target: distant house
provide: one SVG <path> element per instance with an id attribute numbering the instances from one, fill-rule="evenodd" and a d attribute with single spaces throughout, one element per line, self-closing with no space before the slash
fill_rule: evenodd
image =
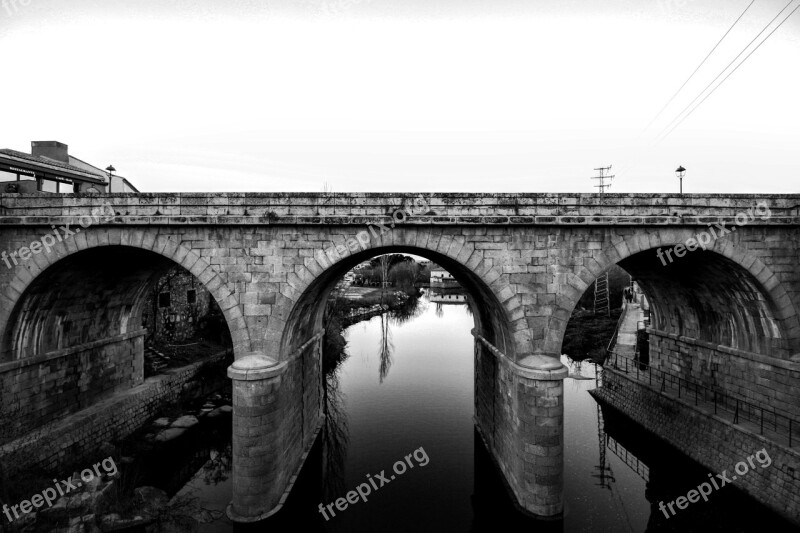
<path id="1" fill-rule="evenodd" d="M 457 282 L 451 274 L 440 266 L 432 264 L 430 274 L 430 285 L 439 285 L 456 286 L 459 284 Z"/>
<path id="2" fill-rule="evenodd" d="M 31 141 L 31 154 L 8 149 L 0 149 L 0 192 L 9 193 L 31 193 L 54 194 L 79 193 L 108 193 L 137 192 L 139 191 L 124 178 L 113 174 L 113 166 L 110 171 L 100 169 L 69 154 L 67 145 L 57 141 Z"/>
<path id="3" fill-rule="evenodd" d="M 444 293 L 432 291 L 428 297 L 430 302 L 434 303 L 447 304 L 463 304 L 467 302 L 467 298 L 466 294 L 460 293 Z"/>

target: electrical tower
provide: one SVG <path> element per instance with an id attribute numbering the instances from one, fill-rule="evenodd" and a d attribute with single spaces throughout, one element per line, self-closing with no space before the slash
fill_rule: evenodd
<path id="1" fill-rule="evenodd" d="M 607 167 L 603 167 L 595 168 L 594 170 L 598 171 L 599 175 L 597 176 L 592 176 L 591 179 L 598 179 L 598 184 L 594 186 L 597 187 L 600 195 L 604 194 L 605 190 L 610 187 L 613 180 L 615 176 L 608 173 L 612 167 L 612 164 Z M 608 180 L 608 183 L 605 181 Z"/>

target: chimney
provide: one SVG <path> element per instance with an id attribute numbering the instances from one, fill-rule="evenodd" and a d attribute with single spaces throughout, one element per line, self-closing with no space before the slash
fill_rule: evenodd
<path id="1" fill-rule="evenodd" d="M 31 155 L 44 157 L 64 163 L 69 164 L 68 145 L 57 141 L 31 141 Z"/>

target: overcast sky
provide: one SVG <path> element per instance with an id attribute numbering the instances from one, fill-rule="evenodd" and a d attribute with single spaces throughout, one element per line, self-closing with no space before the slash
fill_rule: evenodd
<path id="1" fill-rule="evenodd" d="M 582 0 L 562 1 L 366 0 L 224 1 L 0 0 L 1 93 L 0 146 L 30 152 L 30 140 L 58 140 L 69 144 L 71 154 L 103 168 L 111 163 L 143 191 L 321 191 L 326 181 L 333 191 L 522 191 L 529 192 L 592 191 L 593 168 L 612 164 L 617 177 L 610 192 L 677 192 L 676 166 L 686 166 L 686 192 L 800 192 L 800 12 L 795 13 L 711 96 L 661 143 L 656 140 L 660 132 L 786 4 L 787 0 L 757 0 L 686 88 L 648 130 L 648 124 L 746 7 L 750 0 Z"/>

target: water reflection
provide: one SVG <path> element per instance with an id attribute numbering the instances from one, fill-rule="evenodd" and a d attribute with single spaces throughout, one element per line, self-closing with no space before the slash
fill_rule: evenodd
<path id="1" fill-rule="evenodd" d="M 379 367 L 380 382 L 382 383 L 387 376 L 392 363 L 392 352 L 394 348 L 391 339 L 391 330 L 389 324 L 389 320 L 387 316 L 381 314 L 380 319 L 380 336 L 379 351 L 380 369 Z"/>
<path id="2" fill-rule="evenodd" d="M 598 405 L 589 393 L 600 381 L 596 364 L 563 358 L 571 376 L 565 381 L 565 516 L 560 521 L 538 522 L 519 512 L 490 456 L 474 429 L 474 341 L 469 332 L 474 325 L 467 303 L 434 302 L 435 295 L 419 294 L 389 311 L 346 328 L 340 350 L 325 350 L 324 429 L 280 514 L 260 524 L 234 527 L 236 531 L 405 532 L 435 532 L 446 531 L 478 533 L 499 531 L 632 531 L 641 532 L 789 530 L 785 524 L 734 489 L 716 493 L 707 503 L 697 504 L 667 520 L 658 509 L 657 502 L 672 500 L 693 488 L 708 474 L 704 469 L 614 411 Z M 318 511 L 318 505 L 334 502 L 372 475 L 391 468 L 396 460 L 422 446 L 431 460 L 424 468 L 415 468 L 327 522 Z M 204 509 L 223 510 L 230 497 L 229 463 L 221 460 L 192 484 Z M 229 531 L 233 527 L 222 519 L 202 526 L 200 531 Z"/>

